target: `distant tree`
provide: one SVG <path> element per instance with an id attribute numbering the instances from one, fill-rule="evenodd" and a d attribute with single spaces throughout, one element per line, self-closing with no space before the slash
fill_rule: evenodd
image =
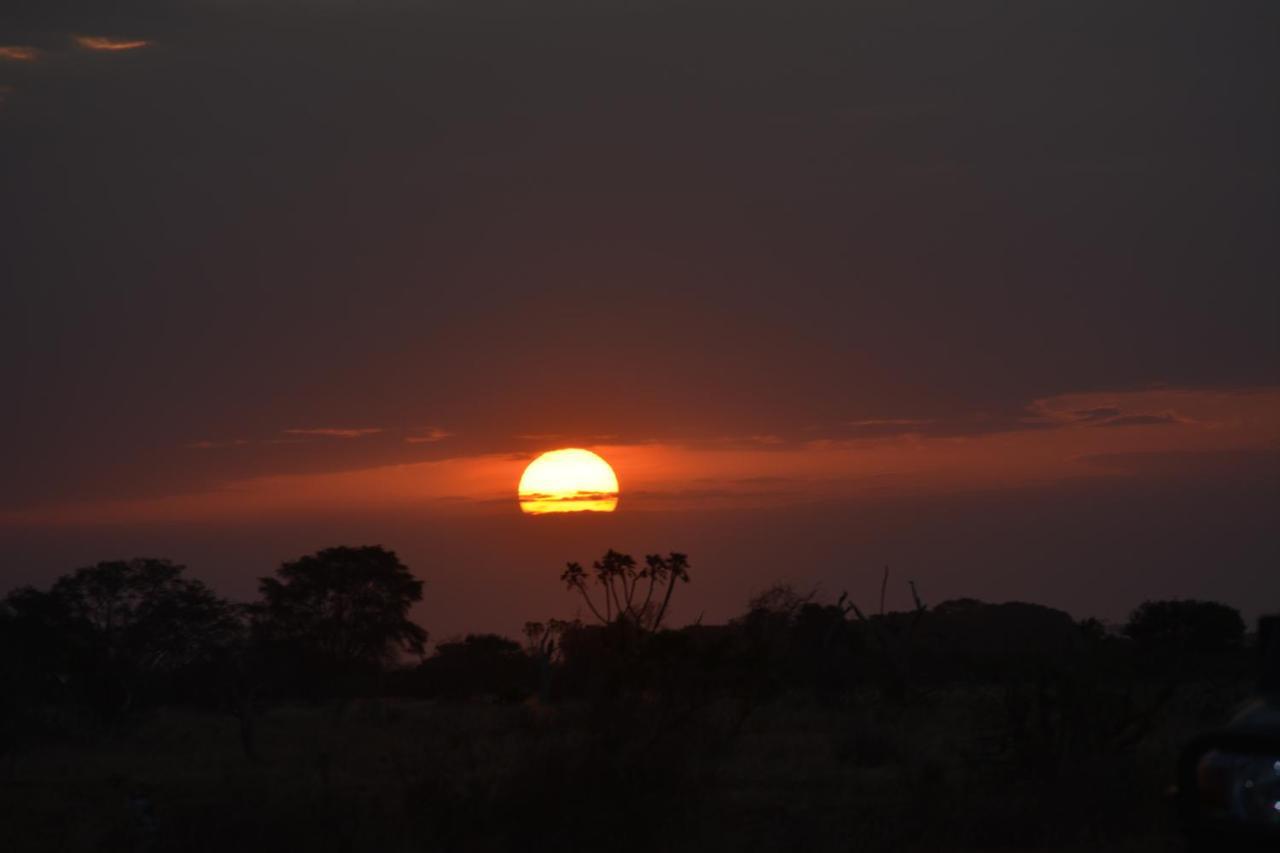
<path id="1" fill-rule="evenodd" d="M 552 664 L 562 657 L 561 640 L 566 633 L 581 628 L 581 623 L 576 620 L 570 621 L 551 619 L 546 623 L 535 621 L 526 622 L 523 632 L 526 641 L 525 652 L 536 665 L 538 673 L 538 699 L 544 704 L 550 703 L 550 695 Z"/>
<path id="2" fill-rule="evenodd" d="M 1217 602 L 1194 600 L 1146 601 L 1132 612 L 1123 632 L 1133 640 L 1147 645 L 1160 646 L 1176 651 L 1212 653 L 1230 651 L 1242 648 L 1245 632 L 1245 624 L 1239 612 L 1233 608 Z"/>
<path id="3" fill-rule="evenodd" d="M 656 632 L 663 623 L 677 582 L 689 582 L 689 564 L 686 554 L 671 552 L 665 557 L 655 554 L 646 556 L 644 567 L 639 567 L 632 556 L 609 549 L 600 561 L 593 562 L 594 580 L 599 589 L 598 601 L 589 593 L 587 571 L 577 562 L 568 562 L 561 578 L 568 587 L 580 594 L 594 616 L 603 624 L 626 623 L 645 632 Z"/>
<path id="4" fill-rule="evenodd" d="M 741 628 L 750 645 L 757 671 L 766 672 L 780 683 L 791 680 L 791 651 L 792 631 L 797 614 L 816 598 L 816 589 L 802 594 L 790 583 L 780 581 L 753 595 L 748 600 L 746 613 L 733 619 L 731 624 Z"/>
<path id="5" fill-rule="evenodd" d="M 416 670 L 416 679 L 421 693 L 427 696 L 457 699 L 487 695 L 506 700 L 525 698 L 534 691 L 537 675 L 535 661 L 527 655 L 518 643 L 496 634 L 470 634 L 461 640 L 438 644 L 433 655 L 422 662 Z"/>
<path id="6" fill-rule="evenodd" d="M 560 651 L 558 641 L 565 632 L 581 627 L 581 622 L 553 619 L 545 623 L 537 621 L 526 622 L 522 632 L 525 639 L 525 651 L 530 657 L 544 658 L 549 662 L 556 661 Z"/>
<path id="7" fill-rule="evenodd" d="M 1089 617 L 1077 623 L 1077 629 L 1082 639 L 1087 642 L 1092 643 L 1098 643 L 1104 641 L 1108 635 L 1107 625 L 1100 620 L 1094 617 Z"/>
<path id="8" fill-rule="evenodd" d="M 59 578 L 46 593 L 29 587 L 13 591 L 6 599 L 8 632 L 39 665 L 44 680 L 67 685 L 105 717 L 114 718 L 171 681 L 174 673 L 216 658 L 243 633 L 240 609 L 215 595 L 200 581 L 183 577 L 184 567 L 159 559 L 100 562 Z"/>
<path id="9" fill-rule="evenodd" d="M 777 582 L 766 589 L 752 596 L 748 602 L 748 614 L 762 612 L 778 615 L 790 621 L 805 605 L 811 603 L 816 598 L 816 589 L 802 595 L 793 584 L 785 582 Z"/>
<path id="10" fill-rule="evenodd" d="M 273 577 L 259 579 L 262 599 L 256 610 L 255 625 L 259 638 L 275 659 L 309 682 L 304 686 L 312 695 L 352 687 L 352 680 L 378 673 L 401 652 L 423 655 L 427 632 L 408 618 L 411 606 L 422 599 L 422 584 L 393 552 L 378 546 L 329 548 L 282 565 Z"/>
<path id="11" fill-rule="evenodd" d="M 68 619 L 65 610 L 49 592 L 26 586 L 11 591 L 0 604 L 0 670 L 3 674 L 5 684 L 0 696 L 15 701 L 55 701 L 67 698 L 67 682 L 72 671 L 83 668 L 82 662 L 73 661 L 72 651 L 84 644 L 73 642 L 67 631 Z"/>
<path id="12" fill-rule="evenodd" d="M 965 598 L 944 601 L 934 606 L 922 624 L 918 636 L 920 649 L 936 660 L 945 660 L 948 667 L 960 665 L 962 657 L 977 662 L 1043 656 L 1068 651 L 1082 640 L 1082 630 L 1067 612 L 1041 605 L 1023 602 L 1008 602 L 996 604 Z"/>
<path id="13" fill-rule="evenodd" d="M 777 582 L 750 597 L 747 612 L 731 621 L 731 625 L 741 630 L 748 644 L 757 686 L 769 691 L 798 686 L 813 689 L 822 701 L 834 700 L 861 674 L 858 666 L 864 632 L 860 625 L 849 618 L 852 611 L 845 595 L 836 603 L 822 603 L 816 588 L 802 593 L 791 583 Z"/>

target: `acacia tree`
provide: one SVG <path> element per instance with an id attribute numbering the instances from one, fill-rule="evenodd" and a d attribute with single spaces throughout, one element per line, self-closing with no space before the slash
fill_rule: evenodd
<path id="1" fill-rule="evenodd" d="M 656 554 L 646 556 L 644 565 L 639 567 L 632 556 L 609 549 L 601 559 L 593 563 L 594 580 L 599 589 L 598 604 L 588 589 L 589 576 L 578 562 L 569 562 L 561 576 L 568 588 L 579 593 L 592 613 L 602 624 L 627 623 L 647 632 L 656 632 L 663 623 L 677 582 L 689 582 L 689 562 L 686 554 L 671 552 L 666 557 Z"/>
<path id="2" fill-rule="evenodd" d="M 354 676 L 378 672 L 401 651 L 422 656 L 428 633 L 408 618 L 411 606 L 422 599 L 423 582 L 415 577 L 393 552 L 378 546 L 329 548 L 282 565 L 273 577 L 260 579 L 261 604 L 257 607 L 255 624 L 260 640 L 279 662 L 287 664 L 293 673 L 312 677 L 306 689 L 313 693 L 341 687 Z"/>

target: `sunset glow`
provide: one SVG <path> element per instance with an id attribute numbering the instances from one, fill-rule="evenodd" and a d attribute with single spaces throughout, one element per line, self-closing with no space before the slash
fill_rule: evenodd
<path id="1" fill-rule="evenodd" d="M 520 481 L 518 491 L 522 511 L 528 514 L 539 514 L 588 511 L 611 512 L 616 509 L 618 500 L 618 482 L 614 471 L 604 459 L 589 450 L 570 448 L 547 452 L 535 459 L 525 470 Z"/>

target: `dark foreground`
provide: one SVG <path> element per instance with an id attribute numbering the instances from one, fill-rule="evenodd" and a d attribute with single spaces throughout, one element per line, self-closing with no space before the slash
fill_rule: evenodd
<path id="1" fill-rule="evenodd" d="M 845 595 L 830 604 L 781 584 L 752 598 L 745 614 L 722 625 L 665 626 L 666 605 L 689 573 L 684 554 L 650 555 L 641 563 L 611 550 L 588 572 L 571 562 L 562 578 L 602 624 L 528 622 L 523 644 L 489 633 L 443 641 L 426 654 L 426 631 L 407 618 L 423 587 L 391 551 L 372 546 L 328 549 L 283 565 L 252 605 L 227 603 L 167 560 L 107 561 L 60 578 L 46 591 L 23 587 L 0 601 L 0 851 L 303 851 L 307 853 L 473 851 L 1170 851 L 1184 849 L 1169 793 L 1182 747 L 1198 733 L 1222 727 L 1253 692 L 1275 688 L 1276 629 L 1248 634 L 1238 612 L 1214 601 L 1144 602 L 1119 632 L 1041 605 L 957 599 L 926 607 L 911 582 L 914 611 L 884 611 L 885 570 L 879 612 L 869 616 Z M 1205 802 L 1257 779 L 1274 784 L 1267 741 L 1265 774 L 1220 755 L 1204 766 L 1227 774 L 1184 786 Z M 1269 801 L 1258 819 L 1274 828 Z"/>
<path id="2" fill-rule="evenodd" d="M 1181 849 L 1176 824 L 1165 795 L 1179 745 L 1230 705 L 1222 685 L 1182 685 L 1134 744 L 1110 751 L 1059 741 L 1082 736 L 1029 685 L 953 687 L 904 705 L 865 691 L 833 705 L 792 694 L 747 707 L 731 699 L 686 704 L 653 698 L 616 706 L 588 702 L 546 707 L 535 702 L 365 700 L 337 706 L 277 706 L 258 720 L 259 761 L 245 758 L 234 718 L 207 712 L 162 708 L 125 734 L 34 745 L 7 756 L 0 777 L 5 816 L 0 828 L 0 850 L 162 851 L 289 850 L 323 851 L 652 850 L 1077 850 L 1160 851 Z"/>

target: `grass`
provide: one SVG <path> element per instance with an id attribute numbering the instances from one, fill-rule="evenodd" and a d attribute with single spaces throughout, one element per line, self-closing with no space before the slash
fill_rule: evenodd
<path id="1" fill-rule="evenodd" d="M 736 703 L 718 700 L 690 710 L 656 700 L 613 706 L 571 704 L 547 710 L 519 704 L 365 701 L 344 708 L 280 707 L 263 714 L 258 726 L 263 761 L 250 763 L 241 755 L 234 719 L 190 710 L 162 709 L 118 737 L 29 744 L 0 763 L 0 792 L 8 815 L 0 825 L 0 849 L 8 851 L 357 851 L 622 850 L 857 851 L 1098 850 L 1122 853 L 1176 849 L 1177 833 L 1164 797 L 1179 744 L 1228 706 L 1220 689 L 1184 688 L 1139 744 L 1119 754 L 1085 750 L 1051 766 L 1029 766 L 1018 760 L 1002 688 L 971 686 L 938 691 L 909 706 L 893 706 L 868 689 L 833 707 L 793 693 L 753 709 L 744 722 Z"/>

